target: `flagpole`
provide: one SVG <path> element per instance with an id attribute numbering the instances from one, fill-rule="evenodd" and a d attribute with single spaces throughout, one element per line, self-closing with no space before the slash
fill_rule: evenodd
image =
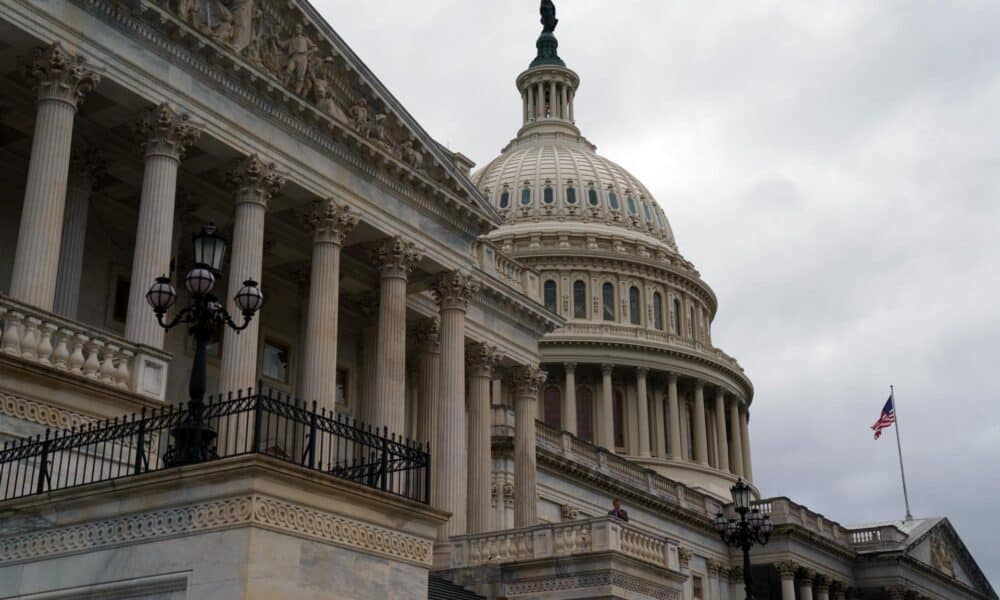
<path id="1" fill-rule="evenodd" d="M 898 407 L 894 397 L 894 386 L 890 385 L 891 394 L 890 395 L 893 401 L 893 409 L 895 413 L 895 429 L 897 440 L 897 445 L 900 467 L 905 506 L 906 510 L 906 515 L 905 520 L 910 522 L 913 518 L 910 509 L 903 462 L 899 428 L 899 416 Z"/>

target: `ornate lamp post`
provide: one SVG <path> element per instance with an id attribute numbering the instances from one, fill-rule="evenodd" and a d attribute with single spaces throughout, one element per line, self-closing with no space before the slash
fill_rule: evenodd
<path id="1" fill-rule="evenodd" d="M 773 524 L 768 516 L 761 513 L 758 509 L 750 507 L 751 497 L 751 488 L 740 479 L 731 489 L 735 510 L 740 517 L 738 521 L 734 519 L 726 519 L 722 512 L 718 513 L 713 522 L 716 529 L 726 544 L 741 549 L 743 554 L 743 569 L 746 600 L 754 600 L 752 590 L 752 580 L 750 558 L 750 550 L 754 544 L 766 545 L 773 530 Z"/>
<path id="2" fill-rule="evenodd" d="M 164 321 L 165 314 L 176 302 L 177 294 L 168 277 L 160 276 L 146 294 L 147 301 L 152 308 L 161 327 L 168 330 L 180 324 L 190 324 L 189 332 L 195 339 L 195 352 L 189 384 L 189 408 L 185 419 L 170 431 L 175 443 L 163 458 L 168 467 L 202 462 L 217 457 L 214 444 L 217 434 L 203 419 L 206 380 L 207 344 L 220 323 L 230 327 L 237 332 L 244 330 L 265 300 L 256 281 L 247 280 L 235 295 L 234 302 L 242 313 L 243 323 L 237 324 L 215 295 L 211 293 L 220 271 L 227 246 L 226 240 L 217 234 L 214 224 L 210 224 L 193 238 L 195 265 L 185 278 L 185 286 L 192 295 L 191 304 L 184 308 L 169 322 Z"/>

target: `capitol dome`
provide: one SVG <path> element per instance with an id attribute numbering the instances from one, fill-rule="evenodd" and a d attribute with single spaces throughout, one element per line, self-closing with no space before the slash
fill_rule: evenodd
<path id="1" fill-rule="evenodd" d="M 566 322 L 540 341 L 541 359 L 548 378 L 540 397 L 538 418 L 553 432 L 565 431 L 674 479 L 725 499 L 729 497 L 729 487 L 740 478 L 753 482 L 748 423 L 753 386 L 737 361 L 712 344 L 711 325 L 718 308 L 715 294 L 690 262 L 680 254 L 667 216 L 646 187 L 621 166 L 601 156 L 577 127 L 574 105 L 581 78 L 558 57 L 558 43 L 551 29 L 539 36 L 537 57 L 515 82 L 521 97 L 522 126 L 500 155 L 471 177 L 504 220 L 487 238 L 507 254 L 538 272 L 542 303 Z"/>

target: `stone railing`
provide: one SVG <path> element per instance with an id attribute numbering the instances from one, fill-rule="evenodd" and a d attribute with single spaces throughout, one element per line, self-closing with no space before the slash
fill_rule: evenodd
<path id="1" fill-rule="evenodd" d="M 481 238 L 474 247 L 474 257 L 482 270 L 494 276 L 534 300 L 540 301 L 538 273 L 524 264 L 511 258 L 505 254 L 491 242 Z"/>
<path id="2" fill-rule="evenodd" d="M 859 551 L 872 551 L 893 546 L 906 540 L 906 534 L 896 527 L 892 525 L 883 525 L 879 526 L 858 529 L 854 529 L 850 531 L 851 542 L 855 549 Z"/>
<path id="3" fill-rule="evenodd" d="M 149 348 L 135 345 L 113 334 L 49 313 L 0 295 L 0 354 L 62 372 L 81 379 L 160 400 L 164 399 L 169 354 Z"/>
<path id="4" fill-rule="evenodd" d="M 894 545 L 905 540 L 907 535 L 893 525 L 884 525 L 854 529 L 848 528 L 784 497 L 779 497 L 754 502 L 753 506 L 770 516 L 775 526 L 786 525 L 798 525 L 836 545 L 859 551 L 871 551 Z"/>
<path id="5" fill-rule="evenodd" d="M 662 568 L 676 570 L 678 566 L 676 542 L 650 534 L 612 517 L 599 517 L 590 519 L 553 524 L 544 524 L 527 528 L 461 536 L 451 538 L 451 568 L 473 567 L 486 564 L 498 564 L 547 558 L 563 557 L 602 552 L 615 552 Z"/>
<path id="6" fill-rule="evenodd" d="M 648 329 L 643 327 L 622 325 L 611 323 L 587 323 L 571 321 L 551 335 L 555 337 L 570 337 L 577 336 L 604 337 L 641 342 L 648 342 L 685 350 L 700 355 L 718 362 L 742 374 L 743 370 L 736 359 L 708 343 L 661 331 Z"/>

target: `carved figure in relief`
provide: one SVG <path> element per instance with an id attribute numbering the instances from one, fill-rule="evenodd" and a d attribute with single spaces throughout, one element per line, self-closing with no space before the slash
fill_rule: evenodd
<path id="1" fill-rule="evenodd" d="M 322 78 L 317 78 L 314 82 L 314 93 L 316 97 L 316 103 L 318 108 L 328 115 L 343 123 L 349 123 L 350 119 L 334 98 L 329 88 L 329 84 L 327 80 Z"/>
<path id="2" fill-rule="evenodd" d="M 376 141 L 384 144 L 387 143 L 386 120 L 388 115 L 379 113 L 374 115 L 370 134 L 370 138 Z"/>
<path id="3" fill-rule="evenodd" d="M 423 158 L 422 154 L 414 148 L 414 144 L 412 140 L 406 140 L 401 143 L 400 150 L 404 162 L 414 169 L 419 170 L 422 168 Z"/>
<path id="4" fill-rule="evenodd" d="M 233 31 L 230 44 L 236 52 L 240 52 L 252 43 L 254 36 L 253 31 L 254 19 L 256 15 L 255 11 L 254 0 L 232 0 L 229 9 L 232 15 L 232 23 Z"/>
<path id="5" fill-rule="evenodd" d="M 179 18 L 197 29 L 201 29 L 201 23 L 200 11 L 201 9 L 200 0 L 178 0 L 177 10 Z"/>
<path id="6" fill-rule="evenodd" d="M 366 101 L 362 97 L 350 110 L 350 116 L 356 131 L 364 137 L 368 137 L 370 132 L 371 126 L 369 119 L 369 109 Z"/>
<path id="7" fill-rule="evenodd" d="M 279 43 L 281 48 L 286 51 L 286 58 L 284 80 L 286 86 L 293 86 L 296 93 L 300 95 L 304 94 L 309 65 L 310 55 L 318 49 L 309 37 L 305 35 L 302 24 L 296 24 L 293 36 L 289 39 Z"/>
<path id="8" fill-rule="evenodd" d="M 216 42 L 231 47 L 234 34 L 233 15 L 226 7 L 220 4 L 216 4 L 216 9 L 218 22 L 212 27 L 211 35 Z"/>

